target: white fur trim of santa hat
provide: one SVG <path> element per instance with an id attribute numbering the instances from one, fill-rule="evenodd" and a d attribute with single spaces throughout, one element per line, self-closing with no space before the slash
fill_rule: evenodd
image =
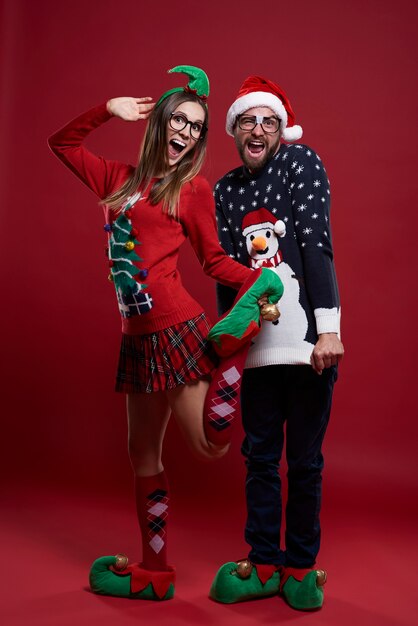
<path id="1" fill-rule="evenodd" d="M 303 133 L 301 126 L 295 125 L 287 128 L 288 118 L 288 114 L 280 98 L 273 94 L 265 91 L 253 91 L 240 97 L 233 103 L 228 111 L 226 122 L 226 133 L 233 137 L 233 128 L 236 121 L 237 117 L 249 109 L 256 107 L 266 106 L 272 110 L 280 119 L 280 136 L 286 141 L 296 141 L 302 137 Z"/>
<path id="2" fill-rule="evenodd" d="M 243 236 L 246 237 L 259 230 L 265 230 L 270 229 L 279 237 L 284 237 L 286 234 L 286 224 L 281 220 L 260 222 L 256 222 L 257 215 L 252 216 L 251 213 L 247 213 L 247 223 L 245 226 L 244 219 L 243 224 L 244 228 L 242 232 Z M 257 211 L 253 211 L 253 213 L 260 215 L 268 213 L 267 209 L 260 209 Z"/>

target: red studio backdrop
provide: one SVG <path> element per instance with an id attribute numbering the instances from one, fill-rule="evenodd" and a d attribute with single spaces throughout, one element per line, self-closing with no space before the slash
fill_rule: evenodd
<path id="1" fill-rule="evenodd" d="M 165 74 L 169 68 L 182 63 L 204 67 L 211 81 L 209 153 L 204 172 L 211 183 L 239 162 L 233 140 L 224 133 L 225 114 L 245 77 L 255 72 L 284 86 L 304 133 L 303 140 L 320 154 L 331 180 L 333 238 L 342 302 L 342 337 L 347 351 L 336 388 L 332 417 L 325 445 L 325 512 L 351 502 L 358 515 L 394 516 L 387 524 L 394 528 L 400 519 L 411 521 L 416 514 L 416 498 L 410 496 L 417 483 L 416 334 L 416 240 L 418 231 L 416 169 L 416 4 L 412 1 L 344 1 L 237 3 L 99 1 L 2 0 L 0 20 L 1 74 L 1 263 L 3 280 L 1 361 L 2 465 L 1 479 L 8 493 L 37 493 L 37 489 L 69 493 L 104 494 L 124 497 L 131 489 L 131 475 L 126 450 L 125 398 L 112 392 L 121 330 L 113 287 L 107 280 L 103 215 L 94 195 L 53 157 L 45 143 L 49 135 L 77 114 L 116 95 L 155 96 L 176 85 L 179 79 Z M 241 429 L 236 430 L 230 455 L 218 463 L 202 464 L 187 450 L 174 423 L 169 425 L 164 456 L 177 502 L 201 502 L 243 509 L 244 468 L 240 453 Z M 131 124 L 114 119 L 89 137 L 88 147 L 108 158 L 135 162 L 144 128 L 143 122 Z M 180 258 L 183 281 L 212 317 L 216 317 L 214 284 L 203 272 L 187 243 Z M 242 533 L 240 516 L 235 532 Z"/>

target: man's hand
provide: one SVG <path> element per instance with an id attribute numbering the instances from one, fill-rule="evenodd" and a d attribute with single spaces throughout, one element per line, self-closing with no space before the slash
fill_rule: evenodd
<path id="1" fill-rule="evenodd" d="M 109 113 L 126 121 L 137 121 L 141 119 L 147 119 L 155 105 L 151 97 L 134 98 L 132 97 L 119 97 L 110 99 L 107 103 L 107 109 Z"/>
<path id="2" fill-rule="evenodd" d="M 280 312 L 277 304 L 270 304 L 268 298 L 267 294 L 263 294 L 258 300 L 258 304 L 260 309 L 260 314 L 264 321 L 277 321 L 280 316 Z"/>
<path id="3" fill-rule="evenodd" d="M 269 303 L 268 297 L 267 294 L 263 294 L 258 300 L 258 304 L 260 308 L 264 305 Z"/>
<path id="4" fill-rule="evenodd" d="M 311 364 L 314 370 L 320 375 L 324 369 L 338 364 L 338 362 L 342 360 L 344 353 L 344 348 L 342 343 L 336 333 L 323 333 L 325 334 L 320 334 L 317 342 L 311 355 Z"/>

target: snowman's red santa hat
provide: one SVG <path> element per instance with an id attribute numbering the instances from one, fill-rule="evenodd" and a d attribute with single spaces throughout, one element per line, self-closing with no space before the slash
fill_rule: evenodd
<path id="1" fill-rule="evenodd" d="M 263 208 L 247 213 L 244 218 L 242 224 L 242 233 L 245 238 L 252 233 L 260 230 L 269 229 L 273 230 L 276 235 L 280 237 L 284 237 L 286 233 L 286 227 L 284 222 L 275 218 L 273 214 L 264 208 Z"/>
<path id="2" fill-rule="evenodd" d="M 245 80 L 240 89 L 237 98 L 230 108 L 227 114 L 226 127 L 226 132 L 233 137 L 233 128 L 236 121 L 237 117 L 249 109 L 256 107 L 268 107 L 274 111 L 280 120 L 280 136 L 286 141 L 295 141 L 301 138 L 303 133 L 302 128 L 295 124 L 295 115 L 286 94 L 280 86 L 267 79 L 258 76 L 252 75 Z"/>

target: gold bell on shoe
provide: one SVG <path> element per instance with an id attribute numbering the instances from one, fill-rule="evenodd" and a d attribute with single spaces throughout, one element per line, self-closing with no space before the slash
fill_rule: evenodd
<path id="1" fill-rule="evenodd" d="M 115 560 L 114 568 L 119 571 L 120 571 L 126 568 L 128 564 L 128 558 L 126 555 L 122 554 L 118 554 L 115 556 L 116 562 Z"/>
<path id="2" fill-rule="evenodd" d="M 327 578 L 327 574 L 325 570 L 316 570 L 317 577 L 316 579 L 316 583 L 317 587 L 321 587 L 325 585 Z"/>
<path id="3" fill-rule="evenodd" d="M 250 577 L 253 569 L 253 565 L 252 564 L 248 559 L 246 559 L 237 562 L 236 572 L 238 576 L 242 579 L 246 579 Z"/>

